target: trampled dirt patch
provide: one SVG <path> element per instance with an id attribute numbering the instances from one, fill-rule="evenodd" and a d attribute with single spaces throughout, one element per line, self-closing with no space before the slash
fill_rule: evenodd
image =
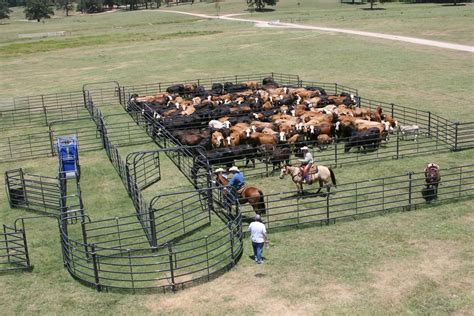
<path id="1" fill-rule="evenodd" d="M 250 314 L 294 315 L 305 314 L 312 314 L 321 310 L 323 306 L 319 306 L 317 302 L 312 303 L 307 301 L 300 304 L 290 299 L 283 299 L 279 296 L 272 295 L 272 290 L 276 287 L 272 285 L 271 278 L 267 276 L 265 265 L 258 266 L 240 267 L 215 280 L 205 284 L 190 288 L 172 295 L 161 295 L 153 296 L 147 301 L 146 306 L 150 312 L 168 313 L 170 312 L 188 314 L 231 314 L 239 312 Z"/>
<path id="2" fill-rule="evenodd" d="M 419 250 L 419 255 L 411 258 L 394 260 L 390 260 L 380 266 L 374 271 L 372 271 L 376 278 L 375 282 L 369 285 L 375 289 L 377 294 L 382 300 L 395 304 L 401 302 L 417 285 L 420 281 L 428 279 L 440 283 L 461 266 L 461 259 L 457 256 L 461 252 L 461 248 L 451 241 L 414 241 L 410 243 Z"/>

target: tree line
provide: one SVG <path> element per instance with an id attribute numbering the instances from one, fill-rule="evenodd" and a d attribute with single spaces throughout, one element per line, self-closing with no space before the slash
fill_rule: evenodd
<path id="1" fill-rule="evenodd" d="M 124 6 L 129 10 L 135 10 L 143 8 L 147 9 L 152 8 L 158 8 L 163 5 L 169 5 L 178 0 L 0 0 L 0 19 L 8 19 L 12 11 L 10 8 L 20 6 L 25 7 L 24 12 L 27 19 L 40 21 L 43 19 L 47 19 L 54 15 L 54 7 L 59 10 L 63 10 L 67 17 L 74 9 L 83 13 L 96 13 L 104 11 L 106 9 L 111 9 L 117 6 Z M 279 0 L 242 0 L 247 2 L 247 6 L 252 9 L 261 10 L 267 5 L 274 6 Z M 180 0 L 180 2 L 188 2 L 192 4 L 196 0 Z"/>

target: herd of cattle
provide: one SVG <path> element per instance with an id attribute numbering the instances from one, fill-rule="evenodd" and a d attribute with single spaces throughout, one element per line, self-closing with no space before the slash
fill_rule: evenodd
<path id="1" fill-rule="evenodd" d="M 314 145 L 322 149 L 334 142 L 345 141 L 345 153 L 355 148 L 366 151 L 377 150 L 382 141 L 387 141 L 389 134 L 398 124 L 391 115 L 383 113 L 380 106 L 373 110 L 359 106 L 358 97 L 352 94 L 328 95 L 323 88 L 314 86 L 300 87 L 281 86 L 270 78 L 265 78 L 260 85 L 256 80 L 239 84 L 227 83 L 213 83 L 211 91 L 195 84 L 180 84 L 171 86 L 164 92 L 151 96 L 131 95 L 128 110 L 140 112 L 154 126 L 160 126 L 153 132 L 159 134 L 164 129 L 183 145 L 200 146 L 211 164 L 232 164 L 234 159 L 245 158 L 255 164 L 255 158 L 264 157 L 268 163 L 277 164 L 283 161 L 288 162 L 292 153 L 298 155 L 302 146 Z"/>

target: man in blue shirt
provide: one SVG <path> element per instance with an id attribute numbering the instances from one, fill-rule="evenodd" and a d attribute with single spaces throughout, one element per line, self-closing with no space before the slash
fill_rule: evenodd
<path id="1" fill-rule="evenodd" d="M 232 203 L 236 201 L 237 195 L 237 191 L 241 189 L 245 184 L 243 173 L 235 166 L 233 166 L 228 170 L 233 174 L 231 179 L 229 182 L 229 191 L 230 189 L 229 195 L 229 199 L 230 199 Z"/>

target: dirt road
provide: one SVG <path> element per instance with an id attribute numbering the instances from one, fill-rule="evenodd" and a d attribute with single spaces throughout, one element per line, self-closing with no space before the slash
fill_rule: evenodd
<path id="1" fill-rule="evenodd" d="M 403 36 L 379 33 L 360 31 L 345 29 L 322 27 L 302 25 L 301 24 L 285 23 L 277 21 L 265 21 L 261 20 L 237 18 L 236 15 L 226 15 L 218 16 L 184 12 L 172 10 L 163 10 L 161 9 L 156 12 L 165 13 L 171 13 L 189 15 L 209 19 L 216 19 L 252 23 L 259 27 L 289 28 L 320 31 L 325 32 L 353 34 L 351 35 L 370 37 L 389 40 L 409 43 L 419 45 L 431 46 L 445 49 L 449 49 L 474 53 L 474 47 L 470 46 L 452 43 L 437 41 L 423 39 Z"/>

